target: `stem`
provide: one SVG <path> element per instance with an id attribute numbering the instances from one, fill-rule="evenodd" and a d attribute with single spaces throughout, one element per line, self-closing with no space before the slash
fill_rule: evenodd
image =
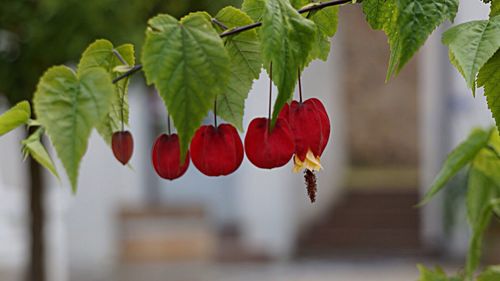
<path id="1" fill-rule="evenodd" d="M 128 65 L 128 63 L 126 61 L 116 49 L 113 49 L 112 51 L 115 56 L 123 63 L 121 64 Z"/>
<path id="2" fill-rule="evenodd" d="M 303 101 L 302 91 L 301 74 L 300 67 L 298 70 L 298 76 L 299 92 L 299 99 L 301 105 Z"/>
<path id="3" fill-rule="evenodd" d="M 138 64 L 140 65 L 135 65 L 132 69 L 126 72 L 114 79 L 113 80 L 112 82 L 115 83 L 119 82 L 119 81 L 128 77 L 129 77 L 142 69 L 142 65 Z"/>
<path id="4" fill-rule="evenodd" d="M 120 108 L 121 120 L 121 130 L 123 133 L 124 129 L 124 104 L 125 92 L 125 88 L 128 82 L 129 78 L 130 77 L 127 77 L 125 82 L 122 88 L 121 89 L 121 104 Z"/>
<path id="5" fill-rule="evenodd" d="M 354 1 L 352 0 L 333 0 L 335 1 L 320 2 L 310 6 L 298 10 L 299 13 L 304 13 L 322 9 L 327 7 L 345 4 L 347 3 L 351 3 Z"/>
<path id="6" fill-rule="evenodd" d="M 223 23 L 217 19 L 216 18 L 212 18 L 211 21 L 222 29 L 225 30 L 229 29 L 230 28 Z"/>
<path id="7" fill-rule="evenodd" d="M 233 35 L 249 30 L 262 26 L 262 24 L 261 22 L 257 22 L 251 24 L 239 27 L 233 29 L 222 33 L 220 36 L 222 38 Z"/>
<path id="8" fill-rule="evenodd" d="M 317 3 L 307 7 L 298 10 L 299 13 L 307 13 L 313 11 L 320 10 L 327 7 L 345 4 L 348 3 L 352 3 L 353 0 L 331 0 L 333 1 L 321 2 Z M 219 36 L 224 37 L 236 34 L 245 31 L 253 29 L 261 26 L 262 24 L 261 22 L 257 22 L 252 24 L 235 28 L 231 30 L 224 32 Z"/>
<path id="9" fill-rule="evenodd" d="M 268 127 L 269 133 L 271 130 L 271 114 L 272 92 L 272 61 L 270 64 L 269 78 L 270 76 L 269 83 L 269 92 L 268 109 Z"/>
<path id="10" fill-rule="evenodd" d="M 218 125 L 217 122 L 217 97 L 214 102 L 214 125 L 217 130 Z"/>
<path id="11" fill-rule="evenodd" d="M 168 116 L 167 119 L 167 125 L 168 135 L 171 135 L 171 121 L 169 113 L 167 116 Z"/>
<path id="12" fill-rule="evenodd" d="M 29 250 L 29 262 L 27 266 L 25 280 L 28 281 L 43 281 L 47 280 L 45 267 L 46 256 L 44 228 L 45 222 L 45 207 L 44 203 L 45 197 L 45 186 L 41 166 L 31 157 L 29 161 L 30 186 L 28 199 L 29 203 L 27 207 L 29 216 L 29 237 L 30 241 Z M 35 132 L 36 128 L 30 128 L 30 132 Z"/>
<path id="13" fill-rule="evenodd" d="M 298 10 L 299 13 L 307 13 L 313 11 L 320 10 L 327 7 L 345 4 L 352 3 L 353 0 L 331 0 L 333 1 L 320 2 Z M 220 34 L 221 39 L 222 38 L 240 33 L 246 31 L 262 26 L 262 22 L 258 22 L 239 27 L 234 28 L 230 30 L 227 30 Z M 113 84 L 125 78 L 134 74 L 143 68 L 141 64 L 135 66 L 130 70 L 122 75 L 114 79 Z M 219 25 L 219 21 L 215 19 L 211 19 L 213 23 Z"/>

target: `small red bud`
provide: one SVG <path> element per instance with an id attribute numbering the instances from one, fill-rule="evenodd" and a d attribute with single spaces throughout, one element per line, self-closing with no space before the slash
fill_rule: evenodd
<path id="1" fill-rule="evenodd" d="M 269 119 L 265 118 L 257 118 L 252 120 L 247 130 L 245 141 L 245 148 L 246 154 L 251 163 L 260 168 L 269 169 L 280 167 L 289 162 L 294 152 L 295 147 L 292 133 L 287 121 L 281 118 L 278 119 L 272 131 L 269 130 Z"/>
<path id="2" fill-rule="evenodd" d="M 243 145 L 237 131 L 232 125 L 226 124 L 220 124 L 217 129 L 213 126 L 203 126 L 198 129 L 195 134 L 190 145 L 191 157 L 193 164 L 197 167 L 199 171 L 208 176 L 221 176 L 230 174 L 236 170 L 242 162 L 244 153 L 243 150 Z"/>
<path id="3" fill-rule="evenodd" d="M 133 152 L 133 139 L 132 134 L 128 131 L 122 131 L 113 133 L 112 138 L 112 150 L 114 155 L 116 159 L 124 165 L 128 163 L 132 156 Z"/>
<path id="4" fill-rule="evenodd" d="M 293 100 L 289 107 L 286 105 L 280 114 L 281 117 L 287 118 L 295 139 L 296 150 L 296 154 L 301 161 L 303 162 L 309 149 L 317 157 L 321 156 L 328 142 L 330 133 L 330 122 L 326 111 L 321 101 L 315 98 L 311 98 L 301 103 Z"/>
<path id="5" fill-rule="evenodd" d="M 180 177 L 185 173 L 188 168 L 189 164 L 189 152 L 187 153 L 183 163 L 180 162 L 180 146 L 177 134 L 168 135 L 166 134 L 162 134 L 156 139 L 152 152 L 152 160 L 153 166 L 158 175 L 164 179 L 173 180 Z"/>

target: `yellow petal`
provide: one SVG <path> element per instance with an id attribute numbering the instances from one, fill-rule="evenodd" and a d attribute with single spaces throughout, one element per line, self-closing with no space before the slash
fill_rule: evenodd
<path id="1" fill-rule="evenodd" d="M 320 161 L 320 157 L 315 157 L 311 150 L 308 150 L 306 157 L 304 161 L 301 161 L 295 154 L 294 157 L 294 164 L 293 171 L 294 173 L 298 173 L 303 169 L 307 169 L 311 171 L 318 171 L 322 169 L 322 167 Z"/>

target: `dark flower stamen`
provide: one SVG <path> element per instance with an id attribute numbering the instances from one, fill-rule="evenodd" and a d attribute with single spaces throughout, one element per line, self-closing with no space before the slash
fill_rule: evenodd
<path id="1" fill-rule="evenodd" d="M 317 181 L 316 176 L 314 172 L 309 170 L 310 169 L 306 169 L 304 175 L 304 177 L 306 185 L 308 195 L 311 201 L 311 203 L 314 203 L 316 201 L 317 185 Z"/>

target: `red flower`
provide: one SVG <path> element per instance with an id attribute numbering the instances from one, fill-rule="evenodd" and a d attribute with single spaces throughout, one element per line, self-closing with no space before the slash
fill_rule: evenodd
<path id="1" fill-rule="evenodd" d="M 294 160 L 295 164 L 294 171 L 298 172 L 303 168 L 313 171 L 321 169 L 320 158 L 328 142 L 330 133 L 330 122 L 326 111 L 322 103 L 317 98 L 312 98 L 300 103 L 293 100 L 290 106 L 286 105 L 280 114 L 280 117 L 287 119 L 289 123 L 294 136 L 295 146 L 295 153 Z"/>
<path id="2" fill-rule="evenodd" d="M 183 163 L 180 162 L 180 147 L 178 137 L 176 134 L 169 135 L 165 134 L 161 134 L 156 140 L 152 152 L 152 160 L 153 166 L 155 170 L 159 176 L 165 179 L 172 180 L 181 177 L 185 173 L 188 168 L 189 164 L 189 152 L 187 153 Z"/>
<path id="3" fill-rule="evenodd" d="M 222 124 L 216 128 L 213 126 L 203 126 L 198 129 L 193 138 L 190 147 L 192 161 L 199 171 L 208 176 L 219 176 L 231 174 L 233 172 L 239 167 L 243 159 L 243 146 L 237 131 L 232 125 L 226 124 Z"/>
<path id="4" fill-rule="evenodd" d="M 294 152 L 295 146 L 292 133 L 287 121 L 281 118 L 278 119 L 275 126 L 271 132 L 269 129 L 269 119 L 265 118 L 255 118 L 249 125 L 245 139 L 245 148 L 246 154 L 251 163 L 260 168 L 270 169 L 282 166 L 289 162 Z"/>
<path id="5" fill-rule="evenodd" d="M 124 165 L 128 163 L 132 156 L 133 152 L 133 137 L 129 131 L 122 131 L 113 133 L 112 138 L 112 150 L 114 155 L 116 159 Z"/>

